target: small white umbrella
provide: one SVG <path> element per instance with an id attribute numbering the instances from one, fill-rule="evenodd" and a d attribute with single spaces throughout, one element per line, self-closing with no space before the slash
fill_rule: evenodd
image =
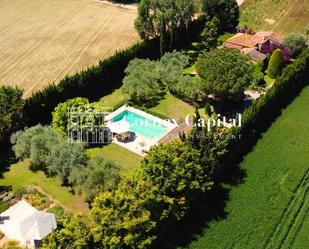
<path id="1" fill-rule="evenodd" d="M 124 121 L 117 121 L 119 122 L 114 122 L 107 125 L 107 126 L 111 131 L 113 133 L 118 133 L 116 134 L 124 133 L 128 131 L 129 131 L 130 127 L 130 124 Z"/>

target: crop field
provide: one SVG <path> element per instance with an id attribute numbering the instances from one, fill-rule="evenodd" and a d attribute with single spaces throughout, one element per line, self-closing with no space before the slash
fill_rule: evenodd
<path id="1" fill-rule="evenodd" d="M 134 21 L 136 17 L 136 8 L 121 8 L 103 3 L 97 0 L 55 0 L 51 1 L 35 0 L 0 0 L 0 85 L 17 85 L 24 89 L 24 97 L 29 97 L 33 91 L 37 91 L 52 82 L 56 83 L 66 75 L 71 74 L 97 63 L 102 59 L 111 55 L 116 51 L 130 46 L 139 40 L 138 35 L 134 28 Z"/>
<path id="2" fill-rule="evenodd" d="M 291 32 L 303 32 L 305 27 L 309 24 L 309 0 L 246 0 L 240 9 L 242 9 L 240 21 L 240 26 L 247 26 L 255 30 L 272 30 L 284 34 Z"/>
<path id="3" fill-rule="evenodd" d="M 225 208 L 226 217 L 210 222 L 201 234 L 187 247 L 193 249 L 219 249 L 223 248 L 256 249 L 286 249 L 290 248 L 297 249 L 307 248 L 309 244 L 309 127 L 309 109 L 303 107 L 309 102 L 309 87 L 307 87 L 283 113 L 257 143 L 252 152 L 247 155 L 240 166 L 246 176 L 238 186 L 224 186 L 230 190 L 229 199 Z"/>

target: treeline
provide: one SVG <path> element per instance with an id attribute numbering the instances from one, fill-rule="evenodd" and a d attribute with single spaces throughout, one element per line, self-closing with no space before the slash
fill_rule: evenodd
<path id="1" fill-rule="evenodd" d="M 156 59 L 160 58 L 160 43 L 159 39 L 153 39 L 149 41 L 144 41 L 137 44 L 108 58 L 103 60 L 97 65 L 75 74 L 71 76 L 67 76 L 56 85 L 52 84 L 42 90 L 35 93 L 28 99 L 27 98 L 24 110 L 24 115 L 29 126 L 39 123 L 46 124 L 51 122 L 51 113 L 58 104 L 68 99 L 76 97 L 85 97 L 94 102 L 104 95 L 110 94 L 113 90 L 118 88 L 122 85 L 122 81 L 125 75 L 124 71 L 131 60 L 135 58 L 143 58 Z M 173 49 L 178 49 L 185 48 L 190 45 L 192 41 L 198 39 L 201 29 L 203 21 L 197 20 L 190 24 L 189 28 L 179 30 L 182 38 Z"/>

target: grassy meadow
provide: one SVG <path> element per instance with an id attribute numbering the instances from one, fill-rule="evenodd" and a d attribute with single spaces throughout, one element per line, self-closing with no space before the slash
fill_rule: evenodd
<path id="1" fill-rule="evenodd" d="M 86 68 L 113 54 L 117 50 L 127 48 L 139 40 L 133 24 L 137 14 L 134 8 L 121 8 L 93 0 L 68 0 L 64 1 L 58 0 L 49 1 L 37 0 L 1 0 L 0 6 L 0 85 L 17 85 L 24 89 L 25 98 L 29 96 L 34 92 L 53 82 L 56 83 L 67 75 Z"/>
<path id="2" fill-rule="evenodd" d="M 309 0 L 246 0 L 241 7 L 241 11 L 240 26 L 247 26 L 255 30 L 272 30 L 282 34 L 285 34 L 291 32 L 303 32 L 305 27 L 309 24 Z"/>
<path id="3" fill-rule="evenodd" d="M 223 187 L 229 191 L 228 200 L 225 209 L 226 217 L 208 223 L 208 227 L 203 230 L 187 248 L 194 249 L 220 249 L 224 248 L 255 249 L 263 248 L 304 249 L 309 243 L 309 218 L 308 214 L 309 208 L 309 198 L 308 194 L 309 186 L 309 109 L 305 107 L 309 100 L 309 87 L 307 87 L 282 114 L 262 137 L 240 165 L 245 174 L 243 181 L 237 186 L 226 185 Z"/>

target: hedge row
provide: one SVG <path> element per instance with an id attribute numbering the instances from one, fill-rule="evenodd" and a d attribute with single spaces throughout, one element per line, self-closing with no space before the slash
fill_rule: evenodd
<path id="1" fill-rule="evenodd" d="M 115 89 L 119 88 L 125 75 L 124 71 L 131 60 L 135 58 L 148 58 L 154 60 L 160 58 L 160 44 L 159 39 L 152 39 L 154 40 L 141 42 L 102 61 L 97 65 L 82 71 L 71 76 L 67 76 L 56 85 L 52 84 L 42 90 L 35 93 L 28 99 L 27 99 L 24 110 L 24 114 L 28 125 L 34 125 L 38 123 L 46 124 L 51 122 L 51 113 L 58 104 L 68 99 L 78 97 L 86 97 L 91 101 L 95 101 L 104 96 L 111 93 Z M 180 49 L 185 48 L 198 38 L 203 25 L 203 20 L 197 20 L 192 22 L 188 29 L 179 30 L 181 35 L 178 37 L 184 37 L 179 41 L 177 43 L 175 49 Z"/>

